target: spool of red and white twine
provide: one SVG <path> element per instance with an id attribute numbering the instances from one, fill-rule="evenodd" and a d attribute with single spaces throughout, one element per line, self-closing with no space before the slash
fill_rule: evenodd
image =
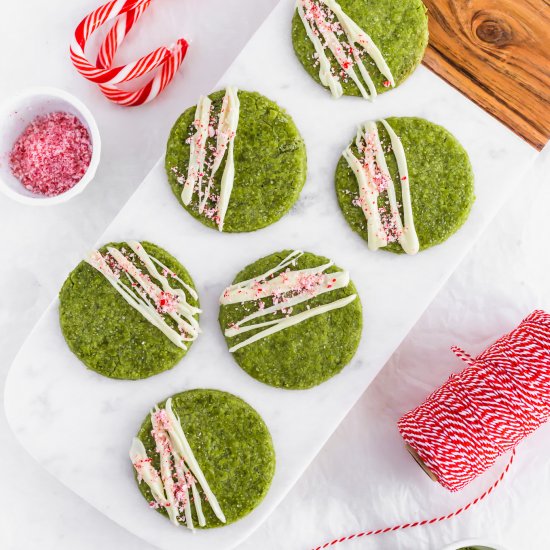
<path id="1" fill-rule="evenodd" d="M 498 340 L 474 359 L 457 347 L 452 348 L 455 354 L 469 365 L 461 373 L 451 376 L 445 384 L 430 395 L 423 404 L 403 416 L 398 423 L 398 428 L 406 443 L 423 466 L 441 485 L 451 491 L 458 491 L 491 467 L 500 456 L 510 451 L 510 460 L 497 480 L 485 492 L 462 508 L 443 516 L 374 530 L 359 532 L 329 541 L 314 550 L 320 550 L 354 539 L 436 523 L 459 515 L 489 495 L 502 480 L 512 464 L 516 446 L 550 418 L 550 315 L 542 311 L 535 311 L 520 323 L 518 327 Z"/>
<path id="2" fill-rule="evenodd" d="M 123 40 L 144 12 L 150 5 L 152 0 L 113 0 L 98 8 L 84 18 L 75 30 L 75 35 L 70 48 L 71 59 L 78 72 L 90 81 L 97 84 L 104 95 L 110 100 L 121 105 L 134 106 L 146 103 L 157 97 L 172 80 L 184 60 L 188 47 L 187 41 L 182 38 L 169 48 L 161 47 L 133 62 L 122 66 L 112 66 L 116 52 Z M 102 43 L 95 65 L 86 56 L 85 51 L 88 40 L 97 29 L 110 21 L 115 21 Z M 145 84 L 136 91 L 122 90 L 119 85 L 149 74 L 157 69 L 156 74 Z"/>

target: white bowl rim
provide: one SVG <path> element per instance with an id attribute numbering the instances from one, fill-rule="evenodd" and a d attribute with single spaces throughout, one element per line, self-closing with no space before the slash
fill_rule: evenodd
<path id="1" fill-rule="evenodd" d="M 8 99 L 0 105 L 0 122 L 15 111 L 18 103 L 25 99 L 40 95 L 54 97 L 65 101 L 73 106 L 81 115 L 90 130 L 92 145 L 92 155 L 90 164 L 80 181 L 67 191 L 58 195 L 50 197 L 21 195 L 12 189 L 0 178 L 0 190 L 7 196 L 19 203 L 36 206 L 44 206 L 63 203 L 80 194 L 92 180 L 99 164 L 101 153 L 101 141 L 98 127 L 93 115 L 87 106 L 78 98 L 65 90 L 54 87 L 40 86 L 27 88 Z"/>
<path id="2" fill-rule="evenodd" d="M 469 539 L 459 540 L 451 544 L 446 545 L 440 549 L 443 550 L 459 550 L 462 548 L 470 546 L 480 546 L 489 548 L 492 550 L 507 550 L 509 549 L 499 543 L 492 541 L 488 539 L 478 538 L 471 538 Z"/>

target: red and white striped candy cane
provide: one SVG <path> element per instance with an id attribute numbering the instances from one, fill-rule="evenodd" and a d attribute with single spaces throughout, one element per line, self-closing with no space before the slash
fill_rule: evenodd
<path id="1" fill-rule="evenodd" d="M 84 51 L 87 41 L 90 37 L 100 26 L 124 13 L 138 9 L 143 3 L 147 3 L 151 0 L 113 0 L 95 10 L 83 19 L 76 29 L 74 38 L 70 48 L 71 59 L 78 71 L 90 81 L 102 84 L 115 84 L 137 78 L 146 74 L 163 63 L 170 54 L 169 48 L 161 47 L 134 62 L 118 67 L 103 69 L 92 64 L 86 57 Z"/>
<path id="2" fill-rule="evenodd" d="M 71 60 L 79 72 L 89 80 L 98 84 L 102 92 L 108 99 L 122 105 L 133 106 L 148 102 L 158 95 L 170 82 L 181 65 L 188 49 L 188 43 L 183 39 L 178 40 L 171 48 L 161 47 L 136 61 L 121 67 L 111 67 L 116 52 L 125 37 L 142 14 L 149 6 L 152 0 L 113 0 L 95 10 L 83 19 L 76 29 L 74 39 L 71 45 Z M 115 23 L 109 31 L 100 49 L 95 66 L 88 60 L 84 52 L 88 38 L 102 25 L 114 19 Z M 160 69 L 154 77 L 137 91 L 123 91 L 116 85 L 145 75 L 160 67 Z"/>
<path id="3" fill-rule="evenodd" d="M 162 65 L 162 67 L 153 78 L 137 91 L 131 91 L 121 90 L 118 86 L 100 85 L 100 89 L 105 96 L 112 101 L 125 106 L 136 106 L 146 103 L 158 96 L 174 77 L 185 57 L 189 44 L 183 39 L 179 39 L 171 49 L 171 55 Z M 106 36 L 100 48 L 96 65 L 101 68 L 108 68 L 112 64 L 118 48 L 126 36 L 142 14 L 149 6 L 152 0 L 147 0 L 134 10 L 120 15 Z"/>
<path id="4" fill-rule="evenodd" d="M 149 102 L 161 93 L 165 87 L 169 84 L 177 72 L 185 57 L 188 47 L 188 43 L 183 39 L 179 39 L 171 51 L 171 55 L 163 64 L 161 68 L 152 79 L 137 91 L 128 91 L 122 90 L 115 86 L 100 85 L 101 92 L 110 100 L 121 105 L 128 106 L 137 106 Z"/>
<path id="5" fill-rule="evenodd" d="M 115 22 L 109 31 L 100 47 L 96 63 L 97 68 L 108 69 L 112 64 L 118 48 L 121 44 L 134 25 L 151 4 L 151 0 L 145 0 L 138 5 L 135 9 L 121 14 L 117 17 Z"/>

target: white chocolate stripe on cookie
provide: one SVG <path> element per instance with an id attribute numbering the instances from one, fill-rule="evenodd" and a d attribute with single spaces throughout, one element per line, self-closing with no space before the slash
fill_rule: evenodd
<path id="1" fill-rule="evenodd" d="M 184 460 L 174 448 L 172 444 L 171 453 L 172 451 L 174 469 L 176 473 L 176 477 L 178 481 L 179 501 L 183 500 L 184 501 L 179 503 L 180 513 L 182 507 L 186 526 L 193 530 L 194 526 L 192 514 L 191 503 L 189 496 L 188 478 L 186 474 L 189 470 L 185 466 Z M 190 484 L 193 491 L 193 501 L 197 509 L 197 514 L 199 518 L 199 525 L 203 526 L 206 523 L 201 523 L 201 519 L 198 513 L 198 508 L 200 505 L 200 495 L 195 496 L 196 487 L 194 482 Z M 204 522 L 204 519 L 201 508 L 201 515 Z"/>
<path id="2" fill-rule="evenodd" d="M 295 265 L 296 260 L 303 255 L 303 251 L 295 250 L 282 260 L 278 265 L 264 273 L 248 280 L 233 284 L 226 288 L 220 300 L 222 304 L 232 302 L 222 302 L 222 300 L 226 300 L 231 293 L 244 289 L 260 282 L 263 282 L 276 273 L 286 268 L 291 265 Z"/>
<path id="3" fill-rule="evenodd" d="M 340 82 L 337 76 L 333 73 L 330 61 L 325 53 L 325 49 L 314 30 L 309 22 L 303 7 L 304 3 L 302 1 L 298 0 L 297 5 L 298 12 L 306 31 L 308 37 L 314 46 L 319 64 L 319 77 L 322 85 L 329 88 L 332 96 L 338 98 L 343 95 L 343 90 Z"/>
<path id="4" fill-rule="evenodd" d="M 364 156 L 364 163 L 363 165 L 372 177 L 371 184 L 376 186 L 377 167 L 379 171 L 378 174 L 381 179 L 378 184 L 384 186 L 388 197 L 391 215 L 391 223 L 395 229 L 395 233 L 400 236 L 403 234 L 403 226 L 399 212 L 394 184 L 390 174 L 382 147 L 377 126 L 375 121 L 369 121 L 363 126 L 362 135 L 357 134 L 356 145 L 359 149 L 363 141 L 366 144 L 363 150 Z M 368 143 L 366 137 L 370 138 Z"/>
<path id="5" fill-rule="evenodd" d="M 194 288 L 186 283 L 174 273 L 158 259 L 152 256 L 149 257 L 153 262 L 155 264 L 168 273 L 170 273 L 170 277 L 181 284 L 184 288 L 190 295 L 193 299 L 198 300 L 198 295 Z"/>
<path id="6" fill-rule="evenodd" d="M 146 450 L 140 439 L 134 437 L 132 443 L 129 453 L 132 463 L 137 473 L 138 483 L 145 482 L 148 486 L 157 505 L 167 508 L 167 500 L 164 491 L 164 487 L 158 472 L 151 463 L 151 461 L 147 456 Z"/>
<path id="7" fill-rule="evenodd" d="M 350 147 L 343 150 L 343 155 L 356 177 L 358 183 L 359 193 L 359 203 L 367 221 L 368 243 L 368 249 L 375 250 L 388 244 L 387 236 L 383 230 L 380 213 L 378 207 L 378 202 L 379 192 L 376 186 L 372 183 L 370 173 L 364 166 L 362 162 L 354 155 Z M 358 129 L 358 138 L 362 135 Z"/>
<path id="8" fill-rule="evenodd" d="M 162 310 L 163 302 L 176 301 L 171 307 L 166 306 L 165 314 L 172 318 L 176 323 L 179 330 L 196 336 L 198 333 L 198 324 L 193 315 L 197 313 L 197 309 L 180 299 L 181 294 L 176 294 L 176 289 L 172 289 L 168 283 L 166 292 L 162 290 L 156 284 L 152 282 L 151 277 L 156 278 L 155 273 L 149 270 L 149 276 L 145 275 L 125 256 L 117 249 L 112 247 L 108 247 L 109 254 L 114 258 L 121 269 L 125 272 L 132 283 L 132 279 L 137 282 L 146 294 L 153 300 L 155 305 Z M 146 298 L 143 294 L 139 292 L 139 288 L 135 287 L 139 294 Z M 143 248 L 141 253 L 146 254 Z"/>
<path id="9" fill-rule="evenodd" d="M 145 274 L 119 250 L 113 247 L 108 247 L 108 254 L 116 264 L 118 270 L 125 273 L 129 284 L 122 283 L 120 273 L 115 273 L 106 260 L 107 255 L 103 256 L 98 250 L 92 251 L 85 261 L 101 273 L 130 306 L 137 310 L 143 317 L 162 332 L 177 346 L 183 349 L 187 349 L 185 342 L 195 340 L 200 332 L 199 324 L 196 317 L 202 311 L 188 303 L 183 289 L 173 288 L 169 283 L 165 275 L 159 273 L 154 264 L 159 261 L 148 255 L 141 244 L 135 241 L 129 241 L 128 245 L 144 264 L 149 274 Z M 166 321 L 165 316 L 170 317 L 174 322 L 178 330 L 176 330 Z M 152 280 L 155 279 L 162 285 L 162 289 Z"/>
<path id="10" fill-rule="evenodd" d="M 232 285 L 226 289 L 220 298 L 220 305 L 227 305 L 258 300 L 258 309 L 225 329 L 224 333 L 227 338 L 262 328 L 266 329 L 230 348 L 231 353 L 260 339 L 301 322 L 307 319 L 347 305 L 352 302 L 356 295 L 351 300 L 344 299 L 310 309 L 293 316 L 289 314 L 293 307 L 323 294 L 347 287 L 350 281 L 349 273 L 345 271 L 325 273 L 327 269 L 334 265 L 332 261 L 317 267 L 299 270 L 291 270 L 287 267 L 294 263 L 303 253 L 299 251 L 293 251 L 274 268 L 255 278 Z M 252 324 L 245 324 L 257 319 L 280 311 L 288 314 L 284 317 Z M 272 298 L 274 303 L 266 308 L 263 302 L 264 298 Z M 284 269 L 278 276 L 274 274 Z"/>
<path id="11" fill-rule="evenodd" d="M 196 130 L 191 138 L 188 171 L 181 196 L 183 204 L 187 206 L 191 203 L 195 189 L 197 190 L 199 214 L 207 215 L 217 222 L 219 231 L 223 231 L 224 223 L 233 187 L 235 175 L 234 152 L 234 145 L 240 114 L 240 104 L 237 87 L 227 86 L 223 100 L 216 130 L 209 125 L 212 114 L 212 104 L 210 98 L 202 96 L 199 101 L 196 108 L 194 124 Z M 215 177 L 221 165 L 224 158 L 226 158 L 226 164 L 222 175 L 219 194 L 214 211 L 204 212 L 209 200 L 212 196 L 211 192 Z M 211 155 L 211 166 L 207 161 L 207 139 L 216 134 L 216 146 Z M 203 191 L 202 181 L 205 177 L 209 178 Z"/>
<path id="12" fill-rule="evenodd" d="M 197 104 L 194 123 L 196 130 L 191 139 L 190 148 L 190 154 L 187 177 L 182 190 L 181 197 L 183 204 L 188 206 L 191 201 L 196 186 L 198 187 L 199 197 L 201 193 L 202 181 L 204 174 L 204 166 L 206 154 L 206 147 L 210 122 L 211 100 L 206 96 L 201 96 Z"/>
<path id="13" fill-rule="evenodd" d="M 412 201 L 410 191 L 410 181 L 406 156 L 401 140 L 397 135 L 393 129 L 385 119 L 380 119 L 390 138 L 393 152 L 397 163 L 400 180 L 402 195 L 402 205 L 404 216 L 404 230 L 399 242 L 406 253 L 411 254 L 417 253 L 419 249 L 419 242 L 414 223 L 414 218 L 412 208 Z"/>
<path id="14" fill-rule="evenodd" d="M 155 442 L 155 450 L 159 456 L 160 464 L 160 474 L 167 500 L 167 505 L 165 508 L 172 523 L 177 526 L 179 525 L 178 514 L 178 508 L 175 495 L 175 487 L 172 469 L 172 452 L 170 441 L 166 432 L 160 422 L 157 414 L 151 413 L 151 420 L 153 429 L 152 432 Z"/>
<path id="15" fill-rule="evenodd" d="M 389 81 L 391 86 L 394 87 L 395 83 L 393 75 L 382 54 L 370 36 L 364 30 L 360 28 L 358 24 L 346 14 L 336 0 L 319 0 L 332 10 L 340 22 L 349 40 L 354 44 L 361 46 L 368 54 L 374 62 L 379 70 Z M 363 66 L 362 62 L 359 66 Z"/>
<path id="16" fill-rule="evenodd" d="M 361 160 L 357 158 L 349 146 L 342 154 L 357 178 L 359 192 L 359 203 L 367 221 L 368 243 L 369 249 L 374 250 L 387 246 L 389 242 L 397 240 L 407 254 L 416 254 L 419 249 L 419 243 L 414 224 L 410 191 L 410 184 L 405 153 L 401 142 L 387 121 L 381 120 L 390 137 L 393 152 L 396 158 L 402 191 L 402 199 L 405 222 L 404 226 L 399 210 L 394 183 L 389 171 L 375 121 L 370 121 L 359 127 L 356 138 L 356 146 L 359 153 L 364 156 Z M 389 215 L 378 207 L 378 197 L 383 193 L 387 194 L 389 205 Z"/>
<path id="17" fill-rule="evenodd" d="M 379 49 L 366 32 L 358 26 L 356 22 L 346 14 L 336 0 L 297 0 L 297 10 L 309 38 L 314 46 L 319 67 L 319 76 L 322 84 L 330 89 L 333 96 L 337 98 L 342 96 L 343 92 L 339 76 L 335 73 L 325 52 L 325 45 L 329 49 L 336 60 L 340 68 L 355 84 L 365 99 L 374 99 L 377 94 L 375 85 L 361 58 L 359 48 L 368 54 L 391 86 L 395 86 L 395 81 L 390 69 Z M 368 93 L 354 70 L 354 64 L 358 67 L 360 74 L 368 88 Z M 345 34 L 347 44 L 340 41 L 340 34 Z M 337 22 L 332 20 L 331 13 L 335 16 Z M 325 44 L 320 40 L 320 34 Z"/>
<path id="18" fill-rule="evenodd" d="M 172 401 L 170 397 L 166 402 L 164 409 L 155 408 L 150 415 L 152 427 L 151 433 L 155 443 L 154 451 L 158 456 L 161 471 L 159 475 L 145 449 L 142 442 L 138 438 L 134 438 L 130 451 L 130 458 L 138 474 L 138 482 L 145 481 L 150 488 L 157 505 L 164 508 L 173 524 L 179 526 L 183 521 L 188 529 L 194 530 L 191 504 L 194 505 L 200 527 L 205 526 L 206 522 L 202 508 L 201 495 L 197 486 L 198 483 L 216 516 L 225 524 L 226 520 L 216 497 L 210 488 L 186 438 L 180 422 L 172 409 Z M 188 493 L 191 488 L 192 500 Z"/>
<path id="19" fill-rule="evenodd" d="M 211 489 L 196 459 L 185 435 L 179 419 L 173 411 L 171 397 L 166 401 L 165 408 L 169 424 L 168 422 L 167 430 L 173 445 L 177 451 L 184 459 L 189 469 L 200 486 L 209 504 L 217 518 L 223 523 L 227 522 L 224 514 L 215 495 Z"/>
<path id="20" fill-rule="evenodd" d="M 210 190 L 215 176 L 227 151 L 227 158 L 220 186 L 220 194 L 217 207 L 218 211 L 218 227 L 219 231 L 223 231 L 224 221 L 232 191 L 235 174 L 234 157 L 234 142 L 238 126 L 240 111 L 240 102 L 238 98 L 238 89 L 235 87 L 227 87 L 226 91 L 222 104 L 217 131 L 217 139 L 216 148 L 209 178 L 209 182 L 199 207 L 199 212 L 202 213 L 210 194 Z"/>
<path id="21" fill-rule="evenodd" d="M 226 289 L 220 299 L 220 304 L 225 305 L 260 299 L 272 296 L 275 294 L 284 294 L 291 291 L 300 285 L 300 281 L 313 274 L 320 274 L 333 265 L 333 261 L 315 268 L 292 271 L 288 270 L 275 277 L 267 279 L 254 280 L 245 286 L 232 285 Z M 334 284 L 330 284 L 330 278 L 337 277 L 338 281 L 347 276 L 347 281 L 340 288 L 347 286 L 349 278 L 345 272 L 336 272 L 325 276 L 326 280 L 320 281 L 316 281 L 316 287 L 320 287 L 325 286 L 325 292 L 328 284 L 328 290 L 334 290 Z"/>
<path id="22" fill-rule="evenodd" d="M 355 293 L 342 299 L 304 311 L 300 313 L 287 318 L 283 318 L 268 322 L 274 326 L 258 333 L 230 348 L 229 351 L 232 353 L 263 338 L 295 325 L 305 320 L 328 312 L 337 309 L 342 308 L 350 304 L 358 297 Z M 261 324 L 265 326 L 266 324 Z"/>
<path id="23" fill-rule="evenodd" d="M 313 0 L 300 0 L 312 16 L 315 23 L 316 27 L 321 34 L 325 43 L 333 55 L 340 67 L 355 84 L 364 98 L 369 100 L 369 94 L 357 76 L 353 67 L 354 65 L 353 58 L 359 65 L 363 65 L 360 59 L 354 52 L 354 58 L 349 57 L 351 52 L 346 50 L 333 29 L 334 25 L 328 22 L 322 10 L 315 4 Z M 367 83 L 371 89 L 370 91 L 376 93 L 372 81 L 367 73 L 368 79 Z"/>
<path id="24" fill-rule="evenodd" d="M 195 480 L 185 475 L 184 464 L 179 454 L 174 448 L 174 444 L 169 436 L 168 429 L 169 422 L 166 411 L 157 407 L 150 414 L 153 429 L 151 433 L 155 441 L 155 450 L 158 455 L 161 466 L 161 476 L 166 494 L 171 496 L 170 503 L 171 509 L 169 516 L 174 524 L 179 527 L 182 510 L 185 520 L 185 524 L 187 528 L 194 530 L 191 506 L 188 488 L 195 486 Z M 174 484 L 172 465 L 176 475 L 177 484 Z"/>
<path id="25" fill-rule="evenodd" d="M 262 326 L 269 326 L 264 323 L 253 325 L 243 326 L 248 322 L 259 317 L 271 314 L 281 310 L 293 307 L 312 298 L 312 296 L 305 293 L 269 307 L 257 311 L 245 317 L 233 326 L 225 330 L 225 335 L 229 337 L 258 328 Z M 325 293 L 347 287 L 350 280 L 348 272 L 338 272 L 325 275 L 323 282 L 315 293 L 315 297 Z M 268 323 L 274 324 L 272 321 Z"/>

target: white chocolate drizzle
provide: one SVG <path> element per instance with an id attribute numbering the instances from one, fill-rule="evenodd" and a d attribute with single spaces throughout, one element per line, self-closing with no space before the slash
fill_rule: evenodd
<path id="1" fill-rule="evenodd" d="M 257 301 L 258 309 L 225 329 L 224 334 L 229 338 L 254 330 L 265 329 L 233 346 L 228 350 L 232 353 L 261 339 L 311 318 L 348 305 L 357 298 L 356 294 L 313 308 L 308 307 L 304 311 L 290 316 L 293 307 L 323 294 L 347 287 L 350 281 L 349 273 L 345 270 L 325 274 L 326 270 L 334 265 L 332 261 L 317 267 L 299 270 L 291 270 L 289 266 L 294 265 L 303 252 L 294 250 L 275 267 L 256 277 L 227 287 L 220 298 L 220 305 L 226 305 Z M 253 320 L 281 312 L 286 316 L 271 320 L 250 324 Z M 272 299 L 273 304 L 266 308 L 263 299 Z"/>
<path id="2" fill-rule="evenodd" d="M 174 446 L 182 457 L 185 457 L 185 462 L 201 487 L 209 504 L 216 516 L 221 522 L 225 523 L 226 519 L 215 495 L 212 491 L 196 459 L 185 435 L 179 419 L 173 411 L 171 397 L 166 401 L 165 408 L 169 421 L 168 428 L 168 432 Z"/>
<path id="3" fill-rule="evenodd" d="M 154 499 L 153 506 L 164 508 L 173 524 L 177 526 L 183 523 L 189 529 L 194 530 L 191 505 L 193 503 L 200 527 L 206 526 L 206 522 L 202 507 L 201 497 L 197 484 L 201 488 L 205 498 L 216 516 L 222 523 L 226 523 L 226 518 L 199 465 L 187 440 L 179 419 L 172 409 L 172 398 L 166 401 L 164 409 L 155 408 L 151 413 L 152 433 L 155 443 L 155 452 L 159 455 L 160 473 L 156 470 L 140 439 L 134 438 L 129 452 L 130 458 L 138 476 L 138 482 L 144 481 L 148 486 Z"/>
<path id="4" fill-rule="evenodd" d="M 329 88 L 333 97 L 339 98 L 344 94 L 339 74 L 335 72 L 326 53 L 327 47 L 336 60 L 340 68 L 339 72 L 353 81 L 365 99 L 375 100 L 377 94 L 375 85 L 362 59 L 363 52 L 369 55 L 379 70 L 388 80 L 383 84 L 394 87 L 395 81 L 390 69 L 379 49 L 368 34 L 362 29 L 343 10 L 336 0 L 297 0 L 297 10 L 307 34 L 315 49 L 316 55 L 316 60 L 319 64 L 319 77 L 323 85 Z M 360 75 L 367 86 L 368 92 L 355 71 L 354 66 L 358 68 Z M 345 34 L 345 42 L 338 37 Z"/>
<path id="5" fill-rule="evenodd" d="M 172 473 L 172 460 L 171 443 L 161 424 L 157 414 L 151 414 L 151 420 L 156 447 L 154 448 L 159 455 L 160 465 L 160 478 L 162 482 L 166 497 L 166 501 L 165 508 L 172 523 L 177 526 L 179 524 L 178 517 L 178 510 L 175 493 L 176 489 Z"/>
<path id="6" fill-rule="evenodd" d="M 146 252 L 143 246 L 138 241 L 127 241 L 127 245 L 147 270 L 147 275 L 124 253 L 113 247 L 107 247 L 107 254 L 103 255 L 97 250 L 93 250 L 85 260 L 89 264 L 101 273 L 129 305 L 135 309 L 148 321 L 157 328 L 177 346 L 187 350 L 186 342 L 195 340 L 200 332 L 197 316 L 201 313 L 200 309 L 187 302 L 186 291 L 192 298 L 197 299 L 197 295 L 194 289 L 182 281 L 176 274 L 171 272 L 164 264 Z M 166 275 L 183 285 L 183 289 L 171 286 Z M 170 318 L 174 323 L 168 323 L 166 317 Z M 124 274 L 127 282 L 123 282 L 122 275 Z M 161 274 L 156 266 L 162 269 Z"/>
<path id="7" fill-rule="evenodd" d="M 164 507 L 167 502 L 162 481 L 159 474 L 152 464 L 146 453 L 146 449 L 140 439 L 133 437 L 132 445 L 130 449 L 130 457 L 135 468 L 138 474 L 138 482 L 145 481 L 149 488 L 157 505 Z"/>
<path id="8" fill-rule="evenodd" d="M 391 147 L 397 163 L 402 195 L 402 207 L 404 215 L 404 222 L 402 221 L 396 196 L 395 186 L 389 171 L 375 121 L 370 121 L 358 128 L 355 142 L 358 152 L 363 155 L 361 160 L 356 157 L 349 145 L 342 154 L 357 178 L 359 191 L 359 203 L 367 220 L 368 248 L 373 251 L 386 246 L 389 242 L 397 241 L 407 254 L 416 254 L 419 250 L 419 240 L 415 229 L 410 190 L 410 183 L 406 157 L 403 146 L 399 138 L 386 120 L 380 120 L 390 137 Z M 389 213 L 383 208 L 379 208 L 378 199 L 381 193 L 387 193 Z"/>
<path id="9" fill-rule="evenodd" d="M 223 231 L 223 226 L 233 187 L 235 174 L 234 157 L 234 144 L 239 120 L 240 104 L 237 87 L 227 87 L 223 100 L 216 130 L 212 128 L 210 124 L 212 105 L 211 100 L 205 96 L 201 96 L 196 108 L 194 125 L 196 129 L 190 140 L 190 154 L 187 177 L 184 184 L 181 196 L 184 205 L 189 205 L 196 189 L 198 197 L 198 213 L 207 215 L 217 222 L 219 231 Z M 224 171 L 222 175 L 219 195 L 214 213 L 207 206 L 209 200 L 213 199 L 212 188 L 215 177 L 227 152 L 227 156 Z M 212 161 L 207 178 L 207 184 L 203 190 L 203 180 L 206 176 L 207 168 L 207 141 L 210 134 L 216 135 L 216 145 L 212 153 Z"/>
<path id="10" fill-rule="evenodd" d="M 197 104 L 194 123 L 196 130 L 191 139 L 190 148 L 190 154 L 187 177 L 184 184 L 181 196 L 183 204 L 188 205 L 191 201 L 196 186 L 200 197 L 202 193 L 202 180 L 204 176 L 204 165 L 206 154 L 206 146 L 208 137 L 210 121 L 211 101 L 207 96 L 201 96 Z"/>

